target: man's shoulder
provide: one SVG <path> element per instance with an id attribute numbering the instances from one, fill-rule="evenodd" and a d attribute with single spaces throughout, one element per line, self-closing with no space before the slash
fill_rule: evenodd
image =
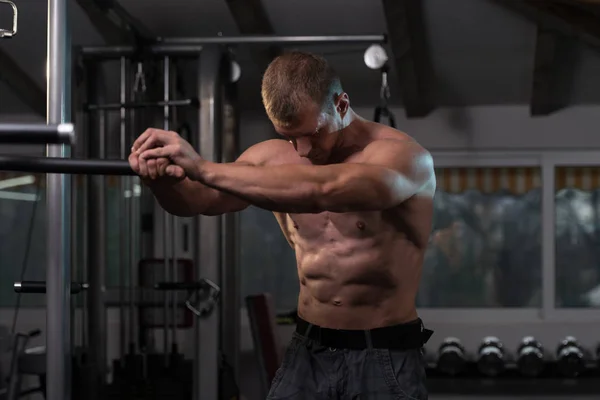
<path id="1" fill-rule="evenodd" d="M 424 156 L 429 157 L 429 152 L 415 140 L 407 135 L 396 135 L 392 136 L 378 138 L 369 143 L 364 149 L 364 154 L 371 157 L 381 155 L 390 156 L 407 156 L 409 155 L 415 157 Z"/>
<path id="2" fill-rule="evenodd" d="M 254 165 L 264 165 L 272 163 L 277 159 L 283 156 L 287 156 L 294 149 L 288 141 L 280 139 L 270 139 L 254 144 L 245 151 L 243 153 L 238 160 L 240 162 L 247 162 Z"/>

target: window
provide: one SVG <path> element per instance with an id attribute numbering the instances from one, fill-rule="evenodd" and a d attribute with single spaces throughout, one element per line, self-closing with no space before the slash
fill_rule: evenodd
<path id="1" fill-rule="evenodd" d="M 419 307 L 539 307 L 541 303 L 541 168 L 447 168 L 437 170 L 438 186 L 434 202 L 434 217 L 433 228 L 423 267 L 422 279 L 417 302 Z"/>
<path id="2" fill-rule="evenodd" d="M 556 167 L 555 172 L 555 233 L 556 307 L 596 307 L 600 306 L 600 167 Z"/>

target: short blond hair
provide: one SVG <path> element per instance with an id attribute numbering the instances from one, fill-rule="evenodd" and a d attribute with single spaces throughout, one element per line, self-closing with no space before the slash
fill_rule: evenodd
<path id="1" fill-rule="evenodd" d="M 329 112 L 332 104 L 329 100 L 333 98 L 333 94 L 342 92 L 339 78 L 334 70 L 324 58 L 312 53 L 297 51 L 291 51 L 283 54 L 274 59 L 267 68 L 263 76 L 261 92 L 263 104 L 270 119 L 277 125 L 288 128 L 298 123 L 298 115 L 302 108 L 312 101 L 324 111 Z"/>

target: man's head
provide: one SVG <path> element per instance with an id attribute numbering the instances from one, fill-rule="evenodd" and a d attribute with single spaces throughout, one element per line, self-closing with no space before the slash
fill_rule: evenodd
<path id="1" fill-rule="evenodd" d="M 268 67 L 263 77 L 261 93 L 265 109 L 277 132 L 287 138 L 296 148 L 300 156 L 311 158 L 314 162 L 325 162 L 338 137 L 337 133 L 345 127 L 344 120 L 349 110 L 349 100 L 347 94 L 343 92 L 340 81 L 334 70 L 324 58 L 307 52 L 293 51 L 277 57 Z"/>

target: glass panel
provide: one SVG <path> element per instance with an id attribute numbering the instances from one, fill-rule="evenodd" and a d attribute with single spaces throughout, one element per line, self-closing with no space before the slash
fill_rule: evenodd
<path id="1" fill-rule="evenodd" d="M 437 170 L 438 186 L 434 204 L 434 223 L 429 246 L 426 252 L 421 284 L 417 301 L 418 307 L 539 307 L 541 303 L 541 168 L 447 168 Z"/>
<path id="2" fill-rule="evenodd" d="M 0 172 L 0 280 L 2 284 L 0 290 L 0 307 L 12 307 L 16 305 L 17 294 L 13 291 L 13 283 L 22 280 L 45 280 L 46 262 L 46 234 L 45 175 L 37 175 L 14 172 Z M 45 306 L 45 294 L 22 294 L 21 299 L 21 306 Z"/>
<path id="3" fill-rule="evenodd" d="M 600 241 L 599 237 L 600 221 L 600 167 L 557 167 L 555 171 L 555 231 L 556 307 L 600 307 Z"/>

